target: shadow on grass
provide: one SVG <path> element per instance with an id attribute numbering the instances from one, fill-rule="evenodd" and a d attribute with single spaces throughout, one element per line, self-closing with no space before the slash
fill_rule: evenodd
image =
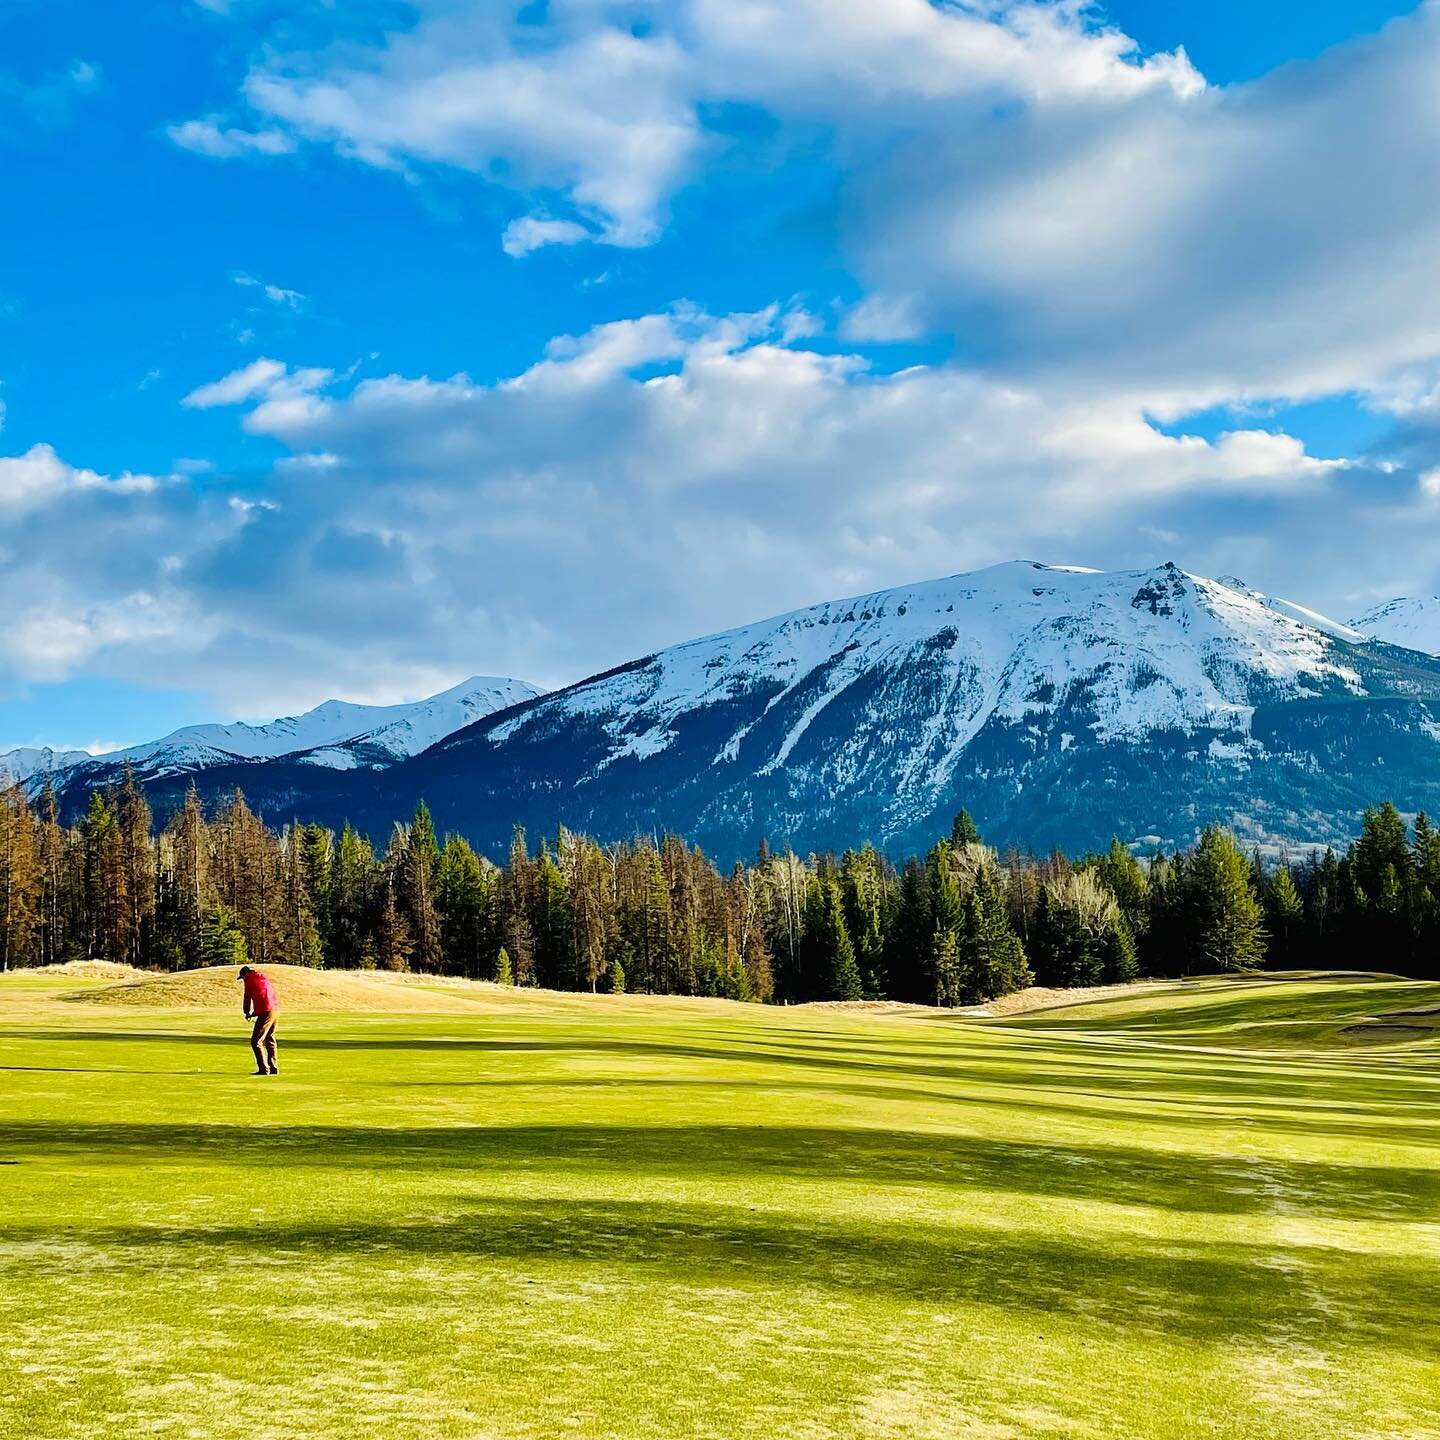
<path id="1" fill-rule="evenodd" d="M 722 1205 L 605 1201 L 463 1199 L 450 1201 L 448 1213 L 409 1223 L 265 1223 L 265 1255 L 377 1264 L 403 1283 L 413 1261 L 454 1258 L 466 1264 L 496 1262 L 543 1267 L 544 1283 L 556 1283 L 555 1263 L 583 1265 L 586 1280 L 600 1278 L 595 1267 L 624 1267 L 638 1278 L 707 1289 L 717 1286 L 786 1292 L 788 1304 L 820 1292 L 876 1294 L 933 1305 L 967 1303 L 1083 1319 L 1097 1334 L 1136 1327 L 1198 1340 L 1266 1342 L 1279 1333 L 1292 1342 L 1380 1344 L 1419 1358 L 1440 1355 L 1440 1334 L 1429 1322 L 1440 1299 L 1440 1278 L 1434 1265 L 1370 1257 L 1359 1267 L 1351 1253 L 1309 1246 L 1296 1250 L 1132 1238 L 1104 1249 L 1071 1241 L 974 1228 L 849 1226 L 792 1222 L 771 1213 L 747 1213 Z M 111 1264 L 214 1266 L 220 1250 L 255 1259 L 255 1234 L 249 1227 L 150 1226 L 85 1226 L 85 1243 L 105 1247 Z M 77 1238 L 74 1232 L 22 1225 L 11 1230 L 19 1241 Z"/>
<path id="2" fill-rule="evenodd" d="M 652 1036 L 635 1040 L 579 1034 L 563 1038 L 431 1035 L 423 1033 L 330 1037 L 302 1034 L 281 1033 L 282 1049 L 288 1054 L 381 1054 L 408 1059 L 473 1057 L 478 1068 L 489 1057 L 540 1055 L 566 1058 L 615 1057 L 673 1066 L 692 1061 L 763 1067 L 836 1075 L 847 1090 L 859 1082 L 907 1081 L 927 1098 L 966 1098 L 966 1087 L 1013 1087 L 1043 1094 L 1129 1097 L 1136 1101 L 1211 1102 L 1241 1109 L 1270 1107 L 1289 1099 L 1346 1111 L 1367 1098 L 1381 1100 L 1387 1110 L 1415 1095 L 1433 1112 L 1433 1074 L 1369 1065 L 1348 1053 L 1331 1065 L 1279 1056 L 1238 1058 L 1223 1052 L 1156 1053 L 1144 1045 L 1092 1046 L 1047 1036 L 1042 1046 L 997 1050 L 982 1039 L 972 1054 L 957 1050 L 957 1042 L 901 1049 L 838 1036 L 826 1044 L 771 1035 L 697 1043 Z M 244 1036 L 162 1030 L 6 1029 L 10 1038 L 62 1042 L 109 1042 L 221 1046 L 243 1054 Z M 449 1085 L 463 1079 L 452 1072 L 436 1078 L 419 1068 L 417 1076 Z"/>
<path id="3" fill-rule="evenodd" d="M 933 1185 L 1089 1200 L 1163 1210 L 1244 1214 L 1273 1212 L 1352 1219 L 1432 1219 L 1440 1208 L 1440 1170 L 1393 1166 L 1364 1166 L 1304 1160 L 1255 1160 L 1127 1147 L 1027 1144 L 961 1135 L 813 1126 L 685 1125 L 558 1125 L 402 1127 L 123 1123 L 80 1125 L 25 1121 L 0 1125 L 0 1154 L 29 1157 L 83 1154 L 87 1159 L 151 1165 L 228 1163 L 248 1167 L 464 1169 L 479 1172 L 527 1168 L 595 1176 L 604 1172 L 727 1179 L 762 1173 L 809 1180 Z"/>
<path id="4" fill-rule="evenodd" d="M 525 1078 L 491 1078 L 394 1080 L 390 1085 L 429 1092 L 458 1089 L 598 1092 L 702 1090 L 875 1099 L 892 1102 L 920 1102 L 928 1106 L 1002 1108 L 1049 1114 L 1059 1119 L 1142 1122 L 1151 1129 L 1245 1130 L 1249 1133 L 1272 1132 L 1322 1138 L 1440 1147 L 1440 1118 L 1433 1101 L 1397 1101 L 1382 1106 L 1353 1103 L 1297 1108 L 1292 1100 L 1269 1104 L 1250 1098 L 1240 1114 L 1231 1097 L 1221 1094 L 1176 1097 L 1161 1093 L 1150 1096 L 1144 1110 L 1137 1109 L 1134 1098 L 1096 1090 L 1067 1092 L 1038 1098 L 1005 1094 L 1005 1082 L 993 1082 L 983 1095 L 941 1092 L 918 1085 L 735 1078 L 730 1076 L 684 1077 L 615 1075 L 577 1078 L 548 1075 Z"/>

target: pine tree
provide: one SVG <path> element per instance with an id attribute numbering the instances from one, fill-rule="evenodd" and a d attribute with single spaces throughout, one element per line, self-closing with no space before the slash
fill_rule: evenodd
<path id="1" fill-rule="evenodd" d="M 841 860 L 840 881 L 846 927 L 852 939 L 863 992 L 866 998 L 882 999 L 887 991 L 884 947 L 884 866 L 881 858 L 871 845 L 859 851 L 847 851 Z"/>
<path id="2" fill-rule="evenodd" d="M 305 903 L 313 920 L 315 932 L 322 955 L 328 956 L 332 948 L 331 927 L 333 916 L 333 895 L 334 836 L 332 832 L 312 822 L 301 827 L 299 838 L 299 858 Z"/>
<path id="3" fill-rule="evenodd" d="M 1231 835 L 1219 826 L 1207 826 L 1191 859 L 1185 884 L 1188 917 L 1193 927 L 1189 941 L 1192 969 L 1230 971 L 1249 969 L 1264 963 L 1265 937 L 1260 904 L 1253 890 L 1249 863 Z"/>
<path id="4" fill-rule="evenodd" d="M 206 966 L 239 966 L 248 962 L 248 952 L 244 936 L 233 911 L 223 904 L 217 904 L 202 915 L 199 948 L 199 963 Z"/>
<path id="5" fill-rule="evenodd" d="M 1143 939 L 1149 920 L 1149 884 L 1145 871 L 1131 851 L 1117 838 L 1113 838 L 1108 852 L 1096 860 L 1093 867 L 1101 881 L 1114 898 L 1135 940 Z"/>
<path id="6" fill-rule="evenodd" d="M 959 972 L 956 1001 L 961 1004 L 974 1004 L 1023 988 L 1031 982 L 1031 976 L 1023 949 L 1011 926 L 1004 901 L 985 868 L 977 873 L 975 886 L 965 902 L 963 919 L 958 938 Z"/>
<path id="7" fill-rule="evenodd" d="M 494 982 L 501 985 L 512 986 L 515 982 L 510 957 L 507 949 L 502 945 L 497 953 L 494 970 Z"/>
<path id="8" fill-rule="evenodd" d="M 48 774 L 42 788 L 38 807 L 37 858 L 40 870 L 39 943 L 40 964 L 58 964 L 68 958 L 73 942 L 75 887 L 70 882 L 70 835 L 60 826 L 57 796 Z"/>
<path id="9" fill-rule="evenodd" d="M 966 917 L 966 908 L 952 863 L 953 851 L 948 842 L 941 842 L 932 848 L 926 862 L 929 896 L 929 961 L 931 988 L 934 1004 L 948 1007 L 967 1003 L 965 997 L 972 987 L 972 980 L 965 968 L 965 958 L 961 951 L 961 936 Z"/>
<path id="10" fill-rule="evenodd" d="M 87 813 L 81 827 L 83 854 L 82 906 L 86 921 L 86 956 L 121 963 L 128 958 L 127 933 L 128 898 L 125 892 L 119 828 L 113 806 L 106 796 L 97 791 L 91 794 Z"/>
<path id="11" fill-rule="evenodd" d="M 1134 978 L 1137 969 L 1133 933 L 1118 901 L 1101 879 L 1099 866 L 1071 872 L 1044 886 L 1035 930 L 1033 955 L 1038 983 L 1049 986 L 1071 987 L 1116 983 Z"/>
<path id="12" fill-rule="evenodd" d="M 932 931 L 926 871 L 919 861 L 911 859 L 902 871 L 893 919 L 886 935 L 886 971 L 888 978 L 887 994 L 892 998 L 913 1003 L 931 1003 L 934 999 L 931 944 Z"/>
<path id="13" fill-rule="evenodd" d="M 373 956 L 376 968 L 389 971 L 404 971 L 408 969 L 413 942 L 407 921 L 397 902 L 394 881 L 387 877 L 382 892 L 380 909 L 374 934 Z"/>
<path id="14" fill-rule="evenodd" d="M 543 842 L 535 868 L 529 928 L 533 936 L 536 983 L 545 988 L 560 989 L 575 989 L 575 969 L 569 943 L 570 932 L 568 899 L 563 875 Z"/>
<path id="15" fill-rule="evenodd" d="M 1440 833 L 1433 825 L 1423 809 L 1417 814 L 1413 829 L 1414 838 L 1412 847 L 1413 867 L 1418 879 L 1435 895 L 1440 896 Z"/>
<path id="16" fill-rule="evenodd" d="M 398 902 L 412 942 L 411 962 L 416 969 L 433 973 L 442 969 L 443 955 L 440 919 L 435 897 L 435 874 L 440 854 L 429 809 L 422 800 L 418 805 L 409 828 L 397 827 L 394 864 Z"/>
<path id="17" fill-rule="evenodd" d="M 524 829 L 517 826 L 513 833 L 501 889 L 502 899 L 502 939 L 512 965 L 514 985 L 531 986 L 537 984 L 534 939 L 530 915 L 534 904 L 535 865 L 529 856 Z"/>
<path id="18" fill-rule="evenodd" d="M 561 858 L 568 902 L 568 939 L 570 954 L 569 966 L 575 986 L 595 993 L 612 951 L 612 931 L 615 909 L 614 870 L 599 846 L 587 839 L 566 835 Z"/>
<path id="19" fill-rule="evenodd" d="M 121 916 L 122 929 L 119 942 L 127 953 L 128 963 L 139 967 L 146 963 L 153 940 L 155 880 L 151 834 L 152 813 L 136 779 L 132 764 L 127 761 L 124 766 L 121 786 L 115 802 L 115 810 L 119 852 L 117 857 L 124 900 L 124 910 Z"/>
<path id="20" fill-rule="evenodd" d="M 297 824 L 291 824 L 282 838 L 281 880 L 284 893 L 283 918 L 280 925 L 281 954 L 297 965 L 318 968 L 324 963 L 316 911 L 308 881 L 304 850 L 304 829 Z"/>
<path id="21" fill-rule="evenodd" d="M 448 973 L 478 978 L 484 975 L 484 957 L 488 952 L 487 943 L 493 930 L 489 917 L 489 889 L 480 859 L 462 837 L 450 835 L 441 851 L 435 875 L 435 903 L 439 918 L 443 969 Z"/>
<path id="22" fill-rule="evenodd" d="M 374 963 L 371 935 L 374 895 L 378 882 L 376 859 L 371 844 L 347 823 L 342 828 L 336 847 L 329 891 L 327 930 L 330 948 L 328 963 L 345 968 L 361 967 L 367 962 L 366 949 L 370 945 L 369 963 Z"/>
<path id="23" fill-rule="evenodd" d="M 1116 925 L 1106 936 L 1102 944 L 1102 982 L 1106 984 L 1129 983 L 1138 978 L 1139 972 L 1137 946 L 1128 921 L 1122 913 Z"/>
<path id="24" fill-rule="evenodd" d="M 165 921 L 167 950 L 187 966 L 203 965 L 203 932 L 206 913 L 217 903 L 211 877 L 211 839 L 197 790 L 192 780 L 180 809 L 172 816 L 167 826 L 171 872 Z"/>
<path id="25" fill-rule="evenodd" d="M 0 972 L 35 962 L 36 942 L 41 919 L 42 877 L 36 829 L 23 787 L 14 784 L 0 792 Z"/>
<path id="26" fill-rule="evenodd" d="M 846 928 L 839 885 L 833 877 L 817 878 L 812 881 L 805 909 L 803 970 L 809 981 L 814 998 L 829 1000 L 855 1000 L 862 998 L 862 988 L 853 945 Z"/>
<path id="27" fill-rule="evenodd" d="M 950 843 L 956 850 L 969 845 L 978 845 L 982 843 L 980 833 L 968 810 L 961 809 L 953 820 Z"/>
<path id="28" fill-rule="evenodd" d="M 1267 936 L 1267 961 L 1272 968 L 1290 968 L 1296 964 L 1302 940 L 1304 921 L 1304 906 L 1290 867 L 1282 864 L 1268 877 L 1262 896 Z"/>
<path id="29" fill-rule="evenodd" d="M 1353 846 L 1350 858 L 1355 881 L 1370 903 L 1384 905 L 1391 902 L 1409 878 L 1413 863 L 1413 853 L 1403 820 L 1395 806 L 1387 800 L 1382 806 L 1364 811 L 1361 834 Z"/>

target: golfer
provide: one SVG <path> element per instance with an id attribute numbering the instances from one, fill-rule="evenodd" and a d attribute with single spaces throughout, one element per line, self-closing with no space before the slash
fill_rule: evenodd
<path id="1" fill-rule="evenodd" d="M 246 1019 L 253 1019 L 251 1043 L 257 1066 L 256 1075 L 278 1075 L 276 1029 L 278 1005 L 272 983 L 264 973 L 248 966 L 242 966 L 237 975 L 243 986 L 243 1013 Z"/>

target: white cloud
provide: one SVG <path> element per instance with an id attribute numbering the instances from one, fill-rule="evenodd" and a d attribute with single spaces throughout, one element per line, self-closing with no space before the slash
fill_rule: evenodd
<path id="1" fill-rule="evenodd" d="M 218 380 L 202 385 L 186 395 L 181 403 L 188 408 L 205 409 L 238 404 L 268 392 L 271 387 L 285 376 L 287 369 L 284 363 L 266 357 L 262 357 Z"/>
<path id="2" fill-rule="evenodd" d="M 282 130 L 271 128 L 252 131 L 223 124 L 218 117 L 194 119 L 167 127 L 167 136 L 180 147 L 211 158 L 222 159 L 259 155 L 274 156 L 292 153 L 297 147 L 294 138 Z"/>
<path id="3" fill-rule="evenodd" d="M 661 231 L 670 200 L 721 147 L 744 148 L 723 117 L 752 106 L 778 120 L 777 140 L 818 146 L 836 173 L 840 241 L 867 291 L 841 322 L 845 337 L 901 341 L 930 330 L 958 336 L 993 371 L 1033 385 L 1131 396 L 1167 416 L 1226 401 L 1381 388 L 1398 369 L 1431 363 L 1440 344 L 1440 288 L 1431 284 L 1432 257 L 1440 243 L 1440 183 L 1431 160 L 1440 138 L 1432 79 L 1440 54 L 1440 5 L 1431 0 L 1382 32 L 1243 86 L 1208 87 L 1182 52 L 1147 56 L 1078 0 L 935 4 L 933 0 L 681 0 L 640 10 L 619 0 L 555 0 L 540 18 L 512 24 L 491 9 L 417 0 L 410 27 L 303 53 L 272 46 L 257 59 L 243 87 L 250 128 L 232 128 L 215 116 L 192 122 L 194 147 L 219 155 L 324 143 L 361 162 L 417 176 L 426 166 L 464 170 L 533 197 L 537 212 L 509 224 L 501 243 L 516 256 L 545 243 L 646 245 Z"/>
<path id="4" fill-rule="evenodd" d="M 344 58 L 302 65 L 294 73 L 266 66 L 251 73 L 244 90 L 252 110 L 299 137 L 334 144 L 343 154 L 372 165 L 403 171 L 415 164 L 438 164 L 498 177 L 502 167 L 520 187 L 564 192 L 581 213 L 596 218 L 602 238 L 618 246 L 644 244 L 653 239 L 663 204 L 694 160 L 700 140 L 696 122 L 679 82 L 686 62 L 676 43 L 664 36 L 642 37 L 604 23 L 552 38 L 549 49 L 518 45 L 488 16 L 457 19 L 445 8 L 410 34 L 392 35 L 384 50 L 356 65 Z"/>
<path id="5" fill-rule="evenodd" d="M 693 176 L 716 136 L 707 129 L 706 110 L 737 102 L 862 135 L 883 145 L 890 126 L 906 127 L 925 109 L 962 106 L 973 120 L 1012 100 L 1041 105 L 1108 105 L 1157 93 L 1191 96 L 1204 84 L 1182 53 L 1141 58 L 1126 36 L 1095 24 L 1087 7 L 1071 0 L 939 5 L 929 0 L 688 0 L 644 9 L 642 29 L 634 5 L 615 0 L 557 0 L 539 21 L 508 23 L 488 7 L 458 7 L 446 0 L 418 0 L 413 27 L 388 33 L 380 45 L 339 44 L 310 54 L 268 50 L 248 75 L 243 96 L 265 135 L 284 134 L 326 144 L 363 163 L 407 173 L 424 164 L 457 167 L 525 191 L 562 197 L 595 228 L 581 227 L 593 238 L 620 245 L 647 245 L 660 230 L 670 196 Z M 232 142 L 211 116 L 194 145 L 211 153 Z M 517 245 L 531 232 L 521 221 L 509 238 Z"/>
<path id="6" fill-rule="evenodd" d="M 991 125 L 947 125 L 941 110 L 882 161 L 858 164 L 847 185 L 846 234 L 872 294 L 904 306 L 934 330 L 975 338 L 993 369 L 1034 383 L 1146 394 L 1157 411 L 1174 413 L 1229 399 L 1318 395 L 1379 385 L 1394 368 L 1430 359 L 1440 347 L 1440 291 L 1433 283 L 1433 257 L 1440 244 L 1440 183 L 1432 159 L 1440 139 L 1433 75 L 1440 60 L 1440 5 L 1430 3 L 1381 32 L 1249 84 L 1197 93 L 1166 86 L 1101 105 L 1035 106 Z"/>
<path id="7" fill-rule="evenodd" d="M 1403 542 L 1379 547 L 1373 500 L 1350 493 L 1352 475 L 1282 434 L 1250 428 L 1211 441 L 1161 432 L 1132 401 L 1058 397 L 947 366 L 878 374 L 857 357 L 810 348 L 790 311 L 779 308 L 715 318 L 690 307 L 616 322 L 552 342 L 538 362 L 497 384 L 398 375 L 355 382 L 271 360 L 214 383 L 210 403 L 247 404 L 244 425 L 290 452 L 266 478 L 136 488 L 124 507 L 97 508 L 109 492 L 94 481 L 48 483 L 67 505 L 27 505 L 0 534 L 0 609 L 16 621 L 0 649 L 0 679 L 75 669 L 145 682 L 175 675 L 213 692 L 217 709 L 278 712 L 334 694 L 484 669 L 558 683 L 670 642 L 808 602 L 1025 555 L 1116 566 L 1176 558 L 1198 569 L 1233 570 L 1324 611 L 1336 597 L 1303 581 L 1307 575 L 1344 575 L 1347 589 L 1379 582 L 1406 558 L 1420 569 L 1440 538 L 1440 507 L 1417 504 L 1404 515 Z"/>
<path id="8" fill-rule="evenodd" d="M 153 491 L 160 482 L 152 476 L 127 472 L 113 478 L 90 470 L 71 466 L 62 461 L 51 446 L 39 442 L 21 456 L 0 457 L 0 521 L 53 502 L 76 491 L 91 491 L 114 495 L 133 495 Z"/>
<path id="9" fill-rule="evenodd" d="M 501 243 L 506 254 L 518 258 L 546 245 L 572 245 L 594 238 L 586 228 L 573 221 L 552 219 L 528 215 L 511 221 L 503 231 Z"/>
<path id="10" fill-rule="evenodd" d="M 284 288 L 261 280 L 244 272 L 237 272 L 232 278 L 235 284 L 244 288 L 259 289 L 268 301 L 290 309 L 299 310 L 309 297 L 296 290 Z"/>
<path id="11" fill-rule="evenodd" d="M 863 342 L 889 342 L 915 339 L 924 333 L 924 324 L 917 316 L 911 302 L 904 297 L 891 295 L 867 296 L 847 310 L 841 318 L 840 333 L 843 338 Z"/>
<path id="12" fill-rule="evenodd" d="M 267 357 L 261 357 L 215 381 L 199 386 L 183 397 L 181 403 L 188 408 L 205 409 L 236 405 L 257 400 L 263 402 L 255 414 L 264 416 L 289 414 L 298 407 L 299 413 L 307 413 L 307 407 L 323 403 L 314 397 L 333 380 L 333 372 L 323 368 L 297 368 L 292 370 L 283 363 Z"/>
<path id="13" fill-rule="evenodd" d="M 0 630 L 0 657 L 34 681 L 60 680 L 106 649 L 143 649 L 155 643 L 173 644 L 182 638 L 193 621 L 191 612 L 141 590 L 112 600 L 103 600 L 66 614 L 38 606 L 19 606 Z M 192 630 L 189 641 L 194 644 L 200 638 Z"/>

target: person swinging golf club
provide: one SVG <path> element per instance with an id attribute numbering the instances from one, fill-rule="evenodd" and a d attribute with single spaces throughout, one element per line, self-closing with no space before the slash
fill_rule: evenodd
<path id="1" fill-rule="evenodd" d="M 248 1020 L 253 1020 L 251 1044 L 257 1067 L 255 1075 L 278 1075 L 276 1029 L 278 1005 L 272 983 L 263 972 L 248 966 L 241 966 L 237 977 L 243 984 L 243 1015 Z"/>

